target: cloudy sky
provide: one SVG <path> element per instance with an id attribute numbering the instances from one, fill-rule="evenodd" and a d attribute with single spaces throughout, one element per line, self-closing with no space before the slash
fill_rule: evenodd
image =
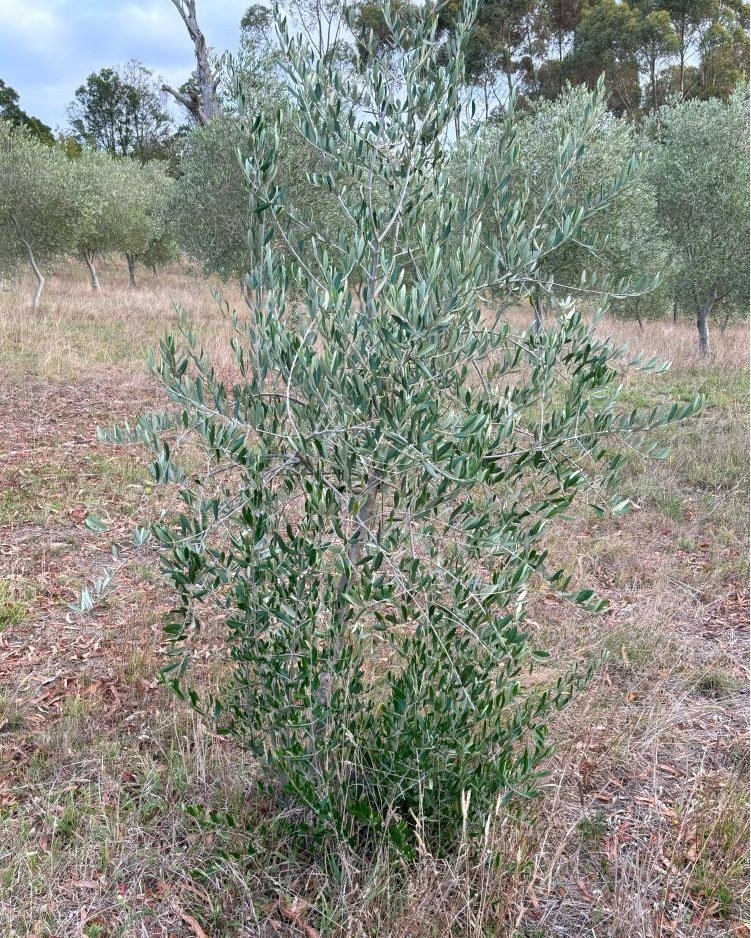
<path id="1" fill-rule="evenodd" d="M 41 119 L 55 129 L 66 124 L 66 108 L 76 89 L 90 73 L 102 67 L 123 63 L 132 58 L 139 59 L 170 82 L 182 83 L 193 68 L 192 47 L 183 23 L 170 0 L 0 0 L 0 77 L 20 94 L 20 106 L 28 113 Z M 198 0 L 199 20 L 210 44 L 218 50 L 235 49 L 239 32 L 239 21 L 251 0 Z"/>

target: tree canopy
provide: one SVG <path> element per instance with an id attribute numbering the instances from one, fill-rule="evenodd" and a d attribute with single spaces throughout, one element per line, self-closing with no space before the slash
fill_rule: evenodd
<path id="1" fill-rule="evenodd" d="M 708 319 L 714 308 L 722 304 L 730 314 L 749 314 L 749 99 L 746 90 L 737 89 L 727 102 L 719 100 L 681 102 L 661 109 L 653 130 L 654 138 L 650 169 L 655 187 L 659 220 L 674 255 L 673 294 L 680 308 L 697 317 L 701 352 L 709 352 Z"/>
<path id="2" fill-rule="evenodd" d="M 21 126 L 27 128 L 29 132 L 43 143 L 51 144 L 55 141 L 51 128 L 37 118 L 30 116 L 19 105 L 20 95 L 0 78 L 0 121 L 5 121 L 15 126 Z"/>
<path id="3" fill-rule="evenodd" d="M 166 107 L 166 95 L 147 68 L 141 63 L 134 60 L 123 67 L 102 69 L 89 75 L 85 83 L 76 90 L 74 99 L 67 111 L 73 135 L 80 144 L 102 150 L 114 156 L 132 156 L 144 161 L 155 158 L 164 158 L 169 155 L 172 132 L 172 119 Z"/>

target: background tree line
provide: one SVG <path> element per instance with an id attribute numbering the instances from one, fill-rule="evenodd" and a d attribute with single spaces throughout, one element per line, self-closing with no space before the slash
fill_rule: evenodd
<path id="1" fill-rule="evenodd" d="M 587 229 L 585 241 L 559 253 L 532 298 L 536 328 L 543 328 L 547 308 L 574 291 L 593 297 L 609 290 L 612 312 L 638 320 L 669 314 L 696 316 L 702 351 L 707 351 L 709 314 L 719 307 L 723 323 L 748 311 L 748 100 L 738 83 L 748 72 L 747 6 L 741 3 L 698 0 L 658 3 L 562 0 L 487 2 L 479 6 L 477 25 L 467 43 L 463 79 L 485 124 L 482 134 L 490 150 L 515 97 L 514 119 L 521 155 L 513 186 L 530 190 L 529 211 L 549 211 L 537 181 L 545 178 L 561 140 L 574 131 L 593 100 L 599 118 L 587 156 L 573 168 L 575 199 L 589 201 L 633 161 L 639 164 L 635 184 Z M 33 308 L 39 307 L 46 274 L 60 259 L 77 254 L 86 266 L 93 289 L 99 289 L 97 258 L 115 251 L 127 257 L 131 285 L 136 285 L 136 264 L 165 264 L 183 252 L 223 278 L 244 278 L 247 268 L 250 213 L 247 157 L 255 119 L 273 114 L 289 94 L 273 46 L 270 10 L 251 5 L 241 20 L 239 45 L 234 55 L 213 56 L 199 27 L 195 2 L 175 0 L 196 49 L 197 71 L 177 90 L 163 85 L 137 61 L 91 74 L 76 92 L 68 111 L 69 127 L 58 135 L 21 109 L 17 92 L 0 83 L 0 263 L 7 274 L 28 263 L 37 279 Z M 379 4 L 363 3 L 351 9 L 311 2 L 293 7 L 298 25 L 341 74 L 347 74 L 355 51 L 393 62 L 407 53 L 404 35 L 394 36 Z M 280 150 L 288 155 L 278 169 L 315 229 L 333 223 L 337 213 L 331 195 L 315 184 L 318 157 L 288 123 L 276 126 Z M 461 5 L 450 2 L 439 8 L 434 42 L 448 50 Z M 393 6 L 404 23 L 420 16 L 418 8 L 401 1 Z M 461 126 L 456 125 L 457 176 L 462 174 Z M 281 250 L 294 250 L 282 232 L 275 232 Z M 182 105 L 178 119 L 169 105 L 170 94 Z"/>

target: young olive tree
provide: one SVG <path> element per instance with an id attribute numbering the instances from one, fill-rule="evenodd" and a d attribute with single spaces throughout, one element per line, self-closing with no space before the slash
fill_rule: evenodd
<path id="1" fill-rule="evenodd" d="M 92 289 L 100 291 L 100 284 L 96 268 L 98 256 L 117 249 L 119 228 L 119 200 L 121 193 L 115 184 L 115 160 L 106 153 L 84 149 L 73 164 L 75 193 L 79 208 L 79 222 L 76 237 L 76 248 L 87 268 Z"/>
<path id="2" fill-rule="evenodd" d="M 548 178 L 550 202 L 560 208 L 530 220 L 525 196 L 511 198 L 520 152 L 512 121 L 504 125 L 491 160 L 475 126 L 463 130 L 464 185 L 457 191 L 451 130 L 462 107 L 463 57 L 473 10 L 469 7 L 445 49 L 437 44 L 435 12 L 390 27 L 406 52 L 384 66 L 373 48 L 344 76 L 278 23 L 291 96 L 274 119 L 260 114 L 251 131 L 245 170 L 250 201 L 248 310 L 234 317 L 235 374 L 216 371 L 188 323 L 163 341 L 155 370 L 174 408 L 103 436 L 114 441 L 140 439 L 153 450 L 155 481 L 176 487 L 180 507 L 151 529 L 178 600 L 168 628 L 175 658 L 164 671 L 173 687 L 259 758 L 262 786 L 286 801 L 285 816 L 303 831 L 350 841 L 370 832 L 408 854 L 416 840 L 437 847 L 450 843 L 465 822 L 472 830 L 497 804 L 532 793 L 548 748 L 548 716 L 568 702 L 589 673 L 587 665 L 530 685 L 523 677 L 540 656 L 524 627 L 529 586 L 539 579 L 587 610 L 601 607 L 591 590 L 570 591 L 567 574 L 547 568 L 544 540 L 550 525 L 601 482 L 603 509 L 622 507 L 607 489 L 622 461 L 617 442 L 693 410 L 697 404 L 639 415 L 618 407 L 617 352 L 596 338 L 571 306 L 545 335 L 514 335 L 492 299 L 501 294 L 529 295 L 543 279 L 542 268 L 630 183 L 626 173 L 585 206 L 571 207 L 562 196 L 570 150 L 562 143 Z M 308 207 L 295 202 L 279 139 L 291 128 L 319 157 L 305 184 L 329 198 L 338 222 L 319 227 Z M 228 683 L 214 696 L 191 687 L 191 642 L 204 623 L 218 621 L 227 629 Z M 205 472 L 196 472 L 196 449 L 206 455 Z M 191 471 L 181 464 L 184 444 L 190 449 Z"/>
<path id="3" fill-rule="evenodd" d="M 79 207 L 76 246 L 88 269 L 92 289 L 99 291 L 100 285 L 96 267 L 97 260 L 101 255 L 116 252 L 123 254 L 127 258 L 130 286 L 135 287 L 135 264 L 139 258 L 147 253 L 154 240 L 165 236 L 162 202 L 171 183 L 161 166 L 153 164 L 143 165 L 129 158 L 114 158 L 102 152 L 84 150 L 79 158 L 73 162 L 73 186 Z"/>
<path id="4" fill-rule="evenodd" d="M 638 159 L 639 142 L 631 123 L 608 112 L 604 83 L 601 79 L 593 93 L 582 86 L 566 88 L 557 100 L 539 102 L 531 114 L 520 119 L 518 131 L 520 154 L 517 171 L 517 186 L 528 189 L 527 207 L 530 220 L 542 213 L 555 217 L 563 209 L 572 212 L 599 200 L 603 191 L 612 193 L 607 210 L 594 213 L 581 227 L 578 235 L 540 264 L 540 287 L 532 296 L 536 328 L 543 328 L 543 310 L 573 294 L 594 300 L 606 296 L 614 314 L 641 320 L 665 314 L 668 304 L 664 288 L 656 289 L 657 278 L 667 265 L 666 251 L 656 219 L 656 201 L 653 186 L 643 161 Z M 561 151 L 567 144 L 570 156 L 563 170 L 563 188 L 551 194 L 550 181 Z M 561 194 L 568 200 L 565 207 L 554 203 Z M 629 179 L 629 185 L 618 184 L 625 173 Z"/>
<path id="5" fill-rule="evenodd" d="M 136 288 L 136 263 L 141 262 L 153 268 L 175 259 L 176 248 L 166 225 L 166 207 L 174 181 L 166 175 L 163 165 L 153 161 L 144 165 L 128 159 L 115 165 L 113 184 L 120 194 L 119 211 L 120 222 L 117 234 L 117 249 L 121 250 L 127 260 L 130 288 Z"/>
<path id="6" fill-rule="evenodd" d="M 248 256 L 246 237 L 251 218 L 248 203 L 249 195 L 247 183 L 237 151 L 245 148 L 247 135 L 238 117 L 227 114 L 215 118 L 207 124 L 192 130 L 181 155 L 179 176 L 169 194 L 166 209 L 168 224 L 182 250 L 201 264 L 206 272 L 218 274 L 224 278 L 241 276 L 247 270 Z"/>
<path id="7" fill-rule="evenodd" d="M 23 128 L 0 121 L 0 269 L 12 270 L 27 261 L 36 279 L 36 287 L 32 302 L 33 312 L 39 308 L 45 283 L 44 270 L 74 249 L 78 208 L 71 189 L 71 164 L 61 149 L 43 144 Z"/>
<path id="8" fill-rule="evenodd" d="M 713 310 L 722 303 L 728 315 L 748 315 L 749 290 L 749 102 L 747 90 L 739 88 L 727 102 L 717 99 L 676 103 L 662 108 L 653 126 L 654 139 L 650 163 L 657 199 L 659 219 L 674 257 L 673 291 L 678 308 L 696 316 L 700 355 L 709 354 L 709 320 Z"/>

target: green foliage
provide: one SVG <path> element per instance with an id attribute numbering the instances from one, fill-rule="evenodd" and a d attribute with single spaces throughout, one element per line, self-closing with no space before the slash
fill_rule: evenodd
<path id="1" fill-rule="evenodd" d="M 54 141 L 51 129 L 39 119 L 29 115 L 19 107 L 19 94 L 0 78 L 0 121 L 6 121 L 12 125 L 25 127 L 31 135 L 37 138 L 40 142 L 51 145 Z"/>
<path id="2" fill-rule="evenodd" d="M 513 335 L 493 297 L 529 295 L 543 280 L 542 264 L 577 240 L 584 226 L 631 182 L 627 172 L 584 208 L 568 202 L 567 175 L 586 154 L 588 132 L 560 142 L 546 183 L 553 210 L 530 218 L 527 193 L 511 194 L 520 151 L 513 121 L 504 124 L 491 159 L 476 127 L 463 133 L 464 185 L 457 190 L 455 153 L 448 133 L 461 109 L 467 22 L 458 23 L 447 50 L 435 46 L 436 21 L 428 11 L 415 23 L 388 22 L 399 46 L 412 48 L 386 73 L 373 45 L 346 77 L 279 23 L 290 94 L 276 117 L 260 113 L 250 130 L 245 168 L 250 211 L 248 311 L 234 318 L 236 377 L 230 386 L 215 369 L 185 319 L 179 337 L 167 336 L 154 368 L 174 409 L 103 437 L 142 440 L 154 452 L 153 480 L 177 488 L 180 508 L 150 529 L 177 599 L 168 629 L 175 657 L 164 673 L 175 689 L 259 758 L 265 790 L 288 801 L 287 819 L 296 830 L 358 842 L 369 832 L 408 856 L 419 841 L 441 849 L 466 826 L 473 831 L 499 802 L 531 795 L 547 752 L 549 714 L 566 704 L 589 675 L 588 666 L 528 684 L 524 677 L 543 654 L 524 630 L 528 588 L 539 579 L 587 611 L 602 608 L 590 589 L 571 592 L 567 574 L 547 568 L 544 541 L 548 527 L 586 493 L 601 512 L 625 508 L 609 489 L 622 462 L 617 442 L 696 411 L 697 403 L 639 415 L 618 406 L 617 351 L 595 338 L 579 314 L 569 306 L 545 335 Z M 208 621 L 225 625 L 230 679 L 217 695 L 199 695 L 189 681 L 192 640 Z M 292 128 L 319 157 L 300 195 L 290 174 L 284 135 Z M 324 193 L 332 217 L 320 226 L 307 201 L 310 190 Z M 205 454 L 206 472 L 196 471 L 196 451 Z M 89 606 L 108 584 L 87 595 Z M 187 446 L 191 470 L 181 461 Z"/>
<path id="3" fill-rule="evenodd" d="M 748 93 L 739 88 L 726 103 L 718 99 L 678 103 L 661 109 L 652 129 L 654 139 L 650 168 L 656 192 L 659 218 L 674 257 L 673 293 L 681 310 L 694 315 L 704 310 L 707 315 L 720 303 L 731 314 L 748 316 L 749 248 L 749 158 Z"/>
<path id="4" fill-rule="evenodd" d="M 152 76 L 151 72 L 137 61 L 131 61 L 123 68 L 105 68 L 88 76 L 86 82 L 78 88 L 68 111 L 71 128 L 75 137 L 81 145 L 102 150 L 113 156 L 133 156 L 143 161 L 155 158 L 167 158 L 170 154 L 172 122 L 166 106 L 166 95 Z"/>
<path id="5" fill-rule="evenodd" d="M 581 226 L 579 237 L 544 261 L 539 272 L 548 279 L 539 290 L 535 301 L 544 305 L 581 293 L 588 299 L 607 293 L 613 313 L 640 319 L 664 315 L 669 304 L 663 287 L 655 290 L 655 281 L 668 265 L 667 253 L 657 224 L 654 186 L 639 155 L 640 142 L 632 125 L 607 111 L 603 81 L 592 94 L 582 87 L 567 87 L 557 100 L 540 102 L 529 115 L 522 116 L 518 129 L 520 153 L 516 183 L 529 189 L 528 214 L 530 221 L 540 213 L 556 214 L 561 211 L 560 199 L 571 213 L 580 207 L 600 206 Z M 564 169 L 564 180 L 556 203 L 551 203 L 549 182 L 555 171 L 561 150 L 568 142 L 570 149 L 569 163 Z M 606 209 L 601 203 L 604 195 L 609 200 Z M 629 185 L 621 184 L 625 173 Z"/>
<path id="6" fill-rule="evenodd" d="M 247 184 L 237 151 L 245 146 L 247 135 L 240 120 L 230 115 L 222 115 L 203 127 L 196 127 L 188 137 L 181 156 L 179 176 L 168 201 L 167 211 L 170 228 L 183 251 L 203 264 L 205 271 L 226 277 L 241 275 L 247 268 L 246 232 L 250 222 Z"/>
<path id="7" fill-rule="evenodd" d="M 76 247 L 88 265 L 93 287 L 99 288 L 95 267 L 96 259 L 103 254 L 118 252 L 125 254 L 131 265 L 137 260 L 152 264 L 171 259 L 175 252 L 174 242 L 167 228 L 167 205 L 173 182 L 166 174 L 162 164 L 152 162 L 144 165 L 132 159 L 114 159 L 107 153 L 85 149 L 71 164 L 72 183 L 78 207 L 78 223 L 76 231 Z"/>
<path id="8" fill-rule="evenodd" d="M 10 272 L 26 261 L 30 264 L 37 278 L 38 285 L 33 308 L 39 304 L 44 283 L 43 270 L 71 252 L 75 246 L 76 231 L 80 216 L 71 180 L 71 165 L 61 149 L 45 145 L 24 126 L 17 127 L 0 120 L 0 270 Z"/>
<path id="9" fill-rule="evenodd" d="M 601 74 L 605 75 L 610 107 L 617 114 L 631 114 L 638 110 L 641 94 L 637 57 L 639 21 L 638 13 L 630 7 L 628 3 L 615 0 L 599 0 L 585 8 L 581 21 L 574 36 L 572 51 L 567 63 L 566 76 L 576 83 L 584 83 L 592 87 Z"/>

